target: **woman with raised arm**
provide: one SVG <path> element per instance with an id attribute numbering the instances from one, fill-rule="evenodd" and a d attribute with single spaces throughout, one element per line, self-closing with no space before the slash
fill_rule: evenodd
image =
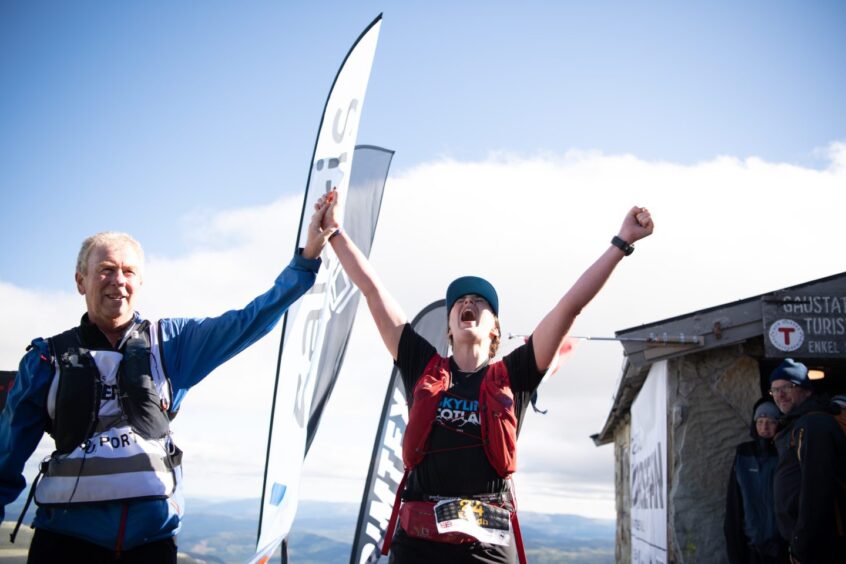
<path id="1" fill-rule="evenodd" d="M 633 207 L 626 215 L 619 232 L 610 245 L 542 319 L 526 343 L 499 360 L 493 362 L 500 340 L 499 301 L 495 288 L 485 279 L 469 275 L 455 280 L 447 287 L 448 335 L 453 355 L 447 358 L 438 355 L 435 348 L 412 329 L 405 314 L 384 287 L 370 264 L 338 224 L 338 194 L 333 191 L 324 196 L 316 206 L 330 202 L 321 227 L 332 232 L 329 240 L 345 271 L 363 294 L 384 343 L 400 371 L 409 403 L 409 421 L 403 440 L 403 460 L 406 472 L 399 490 L 383 551 L 395 563 L 469 562 L 502 563 L 525 562 L 509 478 L 516 468 L 516 440 L 523 414 L 577 315 L 597 294 L 622 258 L 632 253 L 633 243 L 653 233 L 653 223 L 647 208 Z"/>

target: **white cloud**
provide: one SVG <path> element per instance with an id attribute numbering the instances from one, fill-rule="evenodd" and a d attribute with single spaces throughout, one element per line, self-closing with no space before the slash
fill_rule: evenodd
<path id="1" fill-rule="evenodd" d="M 84 301 L 81 296 L 67 292 L 41 293 L 20 288 L 0 281 L 0 302 L 8 321 L 0 326 L 0 369 L 7 370 L 17 369 L 18 363 L 33 338 L 42 335 L 49 336 L 60 332 L 78 322 L 81 312 L 80 307 L 84 308 Z M 73 287 L 73 272 L 66 274 L 69 287 Z"/>
<path id="2" fill-rule="evenodd" d="M 648 205 L 656 220 L 656 235 L 640 244 L 572 328 L 575 335 L 609 336 L 620 329 L 724 303 L 846 270 L 838 246 L 846 197 L 846 144 L 829 146 L 830 165 L 825 171 L 727 156 L 689 166 L 645 161 L 633 156 L 580 152 L 525 158 L 497 155 L 483 162 L 463 163 L 447 160 L 421 165 L 389 179 L 372 256 L 372 263 L 410 318 L 441 294 L 455 276 L 474 272 L 490 279 L 500 291 L 503 332 L 528 333 L 608 243 L 630 205 Z M 610 447 L 595 448 L 587 436 L 602 428 L 622 361 L 622 349 L 615 343 L 583 342 L 555 377 L 541 386 L 541 406 L 550 410 L 547 416 L 529 414 L 520 439 L 520 497 L 524 510 L 576 512 L 592 516 L 613 516 L 613 454 Z M 267 287 L 290 255 L 302 200 L 290 197 L 265 207 L 215 214 L 189 223 L 196 233 L 204 229 L 197 251 L 184 257 L 150 256 L 141 311 L 147 315 L 213 315 L 244 304 Z M 184 451 L 188 495 L 260 495 L 267 421 L 279 335 L 277 331 L 217 371 L 189 394 L 174 426 Z M 342 373 L 304 470 L 303 497 L 314 498 L 330 495 L 349 502 L 359 500 L 391 364 L 362 305 Z M 14 367 L 31 336 L 51 334 L 77 321 L 83 301 L 72 294 L 44 294 L 0 283 L 0 295 L 9 321 L 0 332 L 0 366 Z"/>

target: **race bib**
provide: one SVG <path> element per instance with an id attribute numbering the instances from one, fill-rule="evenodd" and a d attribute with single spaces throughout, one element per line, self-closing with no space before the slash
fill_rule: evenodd
<path id="1" fill-rule="evenodd" d="M 468 499 L 452 499 L 439 501 L 434 508 L 438 533 L 460 532 L 473 537 L 482 542 L 504 546 L 508 546 L 511 540 L 510 523 L 510 512 L 506 509 L 476 500 Z"/>

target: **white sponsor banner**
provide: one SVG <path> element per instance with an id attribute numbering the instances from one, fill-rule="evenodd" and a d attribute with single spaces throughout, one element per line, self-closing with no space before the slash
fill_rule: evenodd
<path id="1" fill-rule="evenodd" d="M 630 478 L 631 508 L 631 544 L 633 564 L 662 564 L 667 562 L 667 485 L 666 481 L 667 459 L 667 362 L 663 361 L 652 365 L 645 382 L 631 408 Z"/>
<path id="2" fill-rule="evenodd" d="M 341 272 L 338 260 L 328 245 L 322 256 L 323 264 L 312 289 L 289 310 L 286 319 L 268 454 L 257 550 L 250 562 L 266 562 L 288 535 L 296 513 L 301 470 L 306 450 L 307 428 L 327 325 L 335 311 L 342 310 L 348 300 L 338 298 L 333 291 L 334 283 Z M 298 242 L 304 242 L 309 217 L 317 198 L 336 187 L 344 202 L 348 186 L 360 116 L 381 24 L 381 15 L 362 34 L 348 54 L 337 75 L 326 104 L 314 152 Z"/>

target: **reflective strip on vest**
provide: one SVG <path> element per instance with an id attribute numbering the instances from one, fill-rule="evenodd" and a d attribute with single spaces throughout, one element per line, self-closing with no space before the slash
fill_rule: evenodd
<path id="1" fill-rule="evenodd" d="M 146 440 L 134 434 L 130 426 L 126 425 L 112 428 L 96 435 L 69 454 L 52 457 L 47 463 L 45 471 L 36 488 L 35 502 L 41 505 L 96 502 L 140 498 L 166 498 L 172 495 L 181 475 L 180 454 L 169 438 L 157 440 Z"/>

